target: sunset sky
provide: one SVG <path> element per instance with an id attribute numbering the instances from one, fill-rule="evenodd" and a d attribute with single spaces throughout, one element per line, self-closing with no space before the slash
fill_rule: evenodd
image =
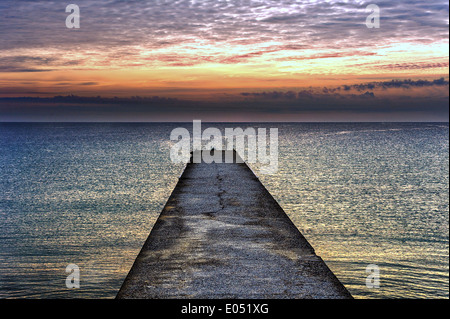
<path id="1" fill-rule="evenodd" d="M 449 7 L 447 1 L 385 1 L 222 0 L 84 1 L 22 1 L 0 1 L 0 121 L 31 120 L 84 120 L 165 121 L 190 120 L 195 117 L 206 120 L 351 121 L 421 120 L 432 121 L 448 121 L 449 27 Z M 66 29 L 66 6 L 71 3 L 78 4 L 81 15 L 79 29 Z M 380 28 L 366 28 L 367 6 L 372 2 L 381 8 Z M 60 95 L 74 95 L 87 98 L 52 99 Z M 133 95 L 144 98 L 137 102 Z"/>

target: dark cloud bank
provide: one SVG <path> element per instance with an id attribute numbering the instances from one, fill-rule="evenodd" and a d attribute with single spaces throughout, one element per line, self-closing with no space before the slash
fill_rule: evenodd
<path id="1" fill-rule="evenodd" d="M 449 82 L 442 78 L 434 80 L 398 80 L 360 84 L 330 88 L 311 88 L 298 91 L 244 92 L 239 95 L 225 95 L 223 99 L 214 101 L 188 100 L 155 96 L 151 97 L 109 98 L 105 97 L 57 96 L 51 98 L 31 97 L 0 98 L 0 121 L 185 121 L 195 119 L 214 121 L 242 120 L 247 121 L 399 121 L 433 121 L 448 122 L 449 114 L 449 101 L 448 94 L 432 96 L 410 96 L 407 92 L 403 95 L 377 95 L 377 93 L 394 89 L 409 90 L 428 88 L 438 88 L 444 91 L 448 90 Z"/>

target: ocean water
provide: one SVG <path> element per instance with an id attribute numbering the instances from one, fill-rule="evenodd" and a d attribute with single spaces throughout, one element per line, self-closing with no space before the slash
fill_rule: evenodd
<path id="1" fill-rule="evenodd" d="M 0 132 L 0 298 L 114 298 L 185 166 L 170 162 L 170 132 L 179 125 L 192 129 L 192 124 L 30 124 L 1 123 Z M 440 123 L 399 123 L 323 124 L 245 123 L 209 124 L 203 123 L 203 127 L 262 127 L 279 129 L 279 171 L 272 175 L 259 174 L 259 164 L 249 164 L 257 175 L 330 268 L 356 298 L 449 298 L 449 125 Z M 65 283 L 69 263 L 79 265 L 81 278 L 79 289 L 67 289 Z M 367 265 L 376 265 L 380 272 L 380 288 L 367 288 Z"/>

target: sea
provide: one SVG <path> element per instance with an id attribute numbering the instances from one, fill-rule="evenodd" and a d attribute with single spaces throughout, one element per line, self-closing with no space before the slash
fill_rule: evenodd
<path id="1" fill-rule="evenodd" d="M 0 123 L 0 298 L 114 298 L 184 169 L 184 164 L 171 162 L 170 151 L 176 142 L 170 139 L 171 131 L 182 126 L 192 132 L 192 123 Z M 278 170 L 272 174 L 260 173 L 261 163 L 248 164 L 329 267 L 355 298 L 368 299 L 427 298 L 449 298 L 449 123 L 202 123 L 203 127 L 228 128 L 278 128 Z M 68 288 L 66 284 L 75 264 L 80 273 L 80 288 Z"/>

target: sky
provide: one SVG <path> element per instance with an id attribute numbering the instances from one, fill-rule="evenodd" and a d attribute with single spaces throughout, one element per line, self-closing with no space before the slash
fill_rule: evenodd
<path id="1" fill-rule="evenodd" d="M 448 121 L 449 37 L 449 6 L 447 1 L 388 0 L 361 1 L 245 0 L 156 0 L 150 1 L 98 0 L 44 1 L 0 1 L 0 121 L 188 121 L 195 119 L 210 121 Z M 66 28 L 66 6 L 72 2 L 80 7 L 80 28 Z M 380 28 L 367 28 L 368 4 L 376 4 L 380 9 Z"/>

